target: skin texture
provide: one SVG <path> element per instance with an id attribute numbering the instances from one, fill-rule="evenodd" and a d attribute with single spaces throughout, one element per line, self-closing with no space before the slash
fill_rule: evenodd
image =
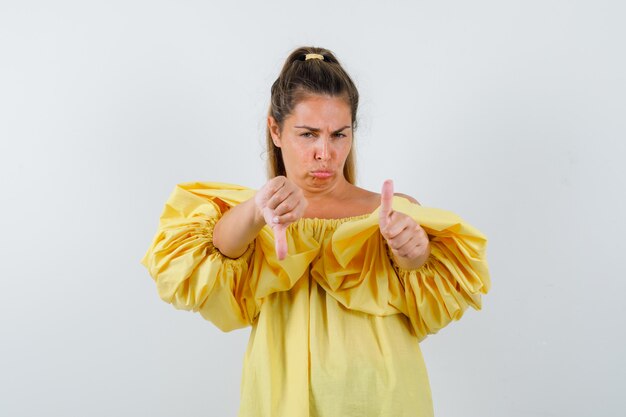
<path id="1" fill-rule="evenodd" d="M 374 193 L 349 183 L 343 175 L 343 167 L 352 146 L 351 112 L 348 103 L 341 97 L 313 95 L 300 101 L 285 119 L 282 130 L 272 117 L 268 116 L 268 123 L 274 144 L 281 149 L 287 175 L 272 178 L 258 190 L 254 197 L 228 210 L 216 224 L 213 235 L 213 243 L 224 256 L 235 258 L 240 257 L 264 225 L 268 224 L 274 231 L 277 257 L 281 260 L 287 256 L 286 229 L 292 223 L 303 217 L 332 218 L 348 217 L 372 212 L 381 206 L 379 222 L 381 233 L 386 240 L 398 265 L 406 269 L 416 269 L 425 263 L 430 253 L 430 243 L 427 234 L 411 217 L 392 209 L 393 183 L 388 179 L 383 185 L 381 194 Z M 321 176 L 314 173 L 322 169 L 328 174 Z M 397 193 L 402 196 L 418 204 L 412 197 Z"/>

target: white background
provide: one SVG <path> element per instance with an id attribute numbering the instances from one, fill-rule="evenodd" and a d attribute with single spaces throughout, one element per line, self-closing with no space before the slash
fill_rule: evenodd
<path id="1" fill-rule="evenodd" d="M 362 94 L 356 138 L 360 186 L 378 192 L 384 179 L 394 178 L 397 192 L 409 193 L 424 205 L 452 210 L 487 235 L 492 288 L 479 312 L 473 310 L 421 344 L 430 375 L 436 417 L 622 416 L 625 408 L 624 274 L 626 117 L 625 5 L 618 1 L 391 1 L 240 2 L 128 1 L 1 1 L 0 6 L 0 416 L 236 416 L 239 399 L 240 374 L 249 328 L 224 334 L 197 314 L 177 310 L 160 300 L 147 270 L 139 262 L 153 237 L 164 202 L 177 183 L 191 181 L 227 182 L 258 188 L 264 181 L 263 143 L 270 88 L 289 52 L 300 45 L 323 46 L 335 52 Z"/>

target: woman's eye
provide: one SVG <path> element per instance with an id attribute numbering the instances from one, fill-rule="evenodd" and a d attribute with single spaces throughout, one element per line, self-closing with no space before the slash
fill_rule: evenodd
<path id="1" fill-rule="evenodd" d="M 306 138 L 311 137 L 313 136 L 307 136 L 309 135 L 314 135 L 310 132 L 306 132 L 304 133 L 303 133 L 299 136 L 308 137 Z M 337 133 L 334 135 L 341 138 L 346 137 L 346 135 L 342 133 Z"/>

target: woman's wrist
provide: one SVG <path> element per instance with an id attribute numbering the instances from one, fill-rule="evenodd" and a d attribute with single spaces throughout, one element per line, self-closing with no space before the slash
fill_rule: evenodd
<path id="1" fill-rule="evenodd" d="M 243 204 L 249 204 L 250 208 L 252 211 L 252 222 L 255 228 L 260 230 L 266 223 L 265 219 L 261 210 L 256 203 L 255 199 L 256 198 L 252 197 Z"/>
<path id="2" fill-rule="evenodd" d="M 264 218 L 260 215 L 253 198 L 239 204 L 227 210 L 215 225 L 213 233 L 213 245 L 224 255 L 231 258 L 236 258 L 242 255 L 247 249 L 250 244 L 256 237 L 265 224 Z"/>

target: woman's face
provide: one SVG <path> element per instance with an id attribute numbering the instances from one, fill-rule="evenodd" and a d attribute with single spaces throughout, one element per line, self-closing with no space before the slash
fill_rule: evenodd
<path id="1" fill-rule="evenodd" d="M 345 99 L 336 97 L 316 95 L 311 95 L 297 103 L 291 115 L 285 119 L 282 133 L 271 115 L 268 119 L 270 130 L 274 144 L 281 149 L 287 177 L 303 189 L 311 191 L 331 189 L 346 182 L 343 173 L 344 164 L 351 148 L 353 136 L 352 127 L 351 109 Z"/>

